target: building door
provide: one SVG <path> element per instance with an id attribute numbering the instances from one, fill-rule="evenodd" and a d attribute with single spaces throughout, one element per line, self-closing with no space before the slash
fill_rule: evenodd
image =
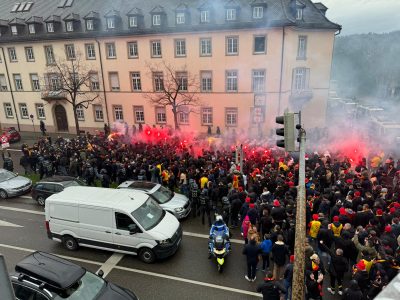
<path id="1" fill-rule="evenodd" d="M 62 105 L 56 105 L 55 110 L 55 114 L 57 126 L 58 131 L 68 131 L 68 124 L 67 117 L 65 109 Z"/>

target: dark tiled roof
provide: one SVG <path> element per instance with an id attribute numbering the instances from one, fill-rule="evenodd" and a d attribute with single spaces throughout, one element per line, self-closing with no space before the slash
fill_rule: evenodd
<path id="1" fill-rule="evenodd" d="M 79 14 L 72 13 L 68 15 L 62 20 L 67 21 L 79 21 L 80 19 Z"/>
<path id="2" fill-rule="evenodd" d="M 57 37 L 62 38 L 75 38 L 97 36 L 106 36 L 111 34 L 107 32 L 105 17 L 111 14 L 119 14 L 119 27 L 113 31 L 111 35 L 121 36 L 134 33 L 129 29 L 128 18 L 126 12 L 133 11 L 140 12 L 144 17 L 142 27 L 136 29 L 135 34 L 149 34 L 175 32 L 206 31 L 247 28 L 291 26 L 297 26 L 303 28 L 313 28 L 339 30 L 340 26 L 328 20 L 320 10 L 309 0 L 301 0 L 305 5 L 302 21 L 296 21 L 290 6 L 293 0 L 195 0 L 164 0 L 160 8 L 160 0 L 74 0 L 72 6 L 61 8 L 57 7 L 59 1 L 41 0 L 36 0 L 28 12 L 11 12 L 12 8 L 18 0 L 0 0 L 0 20 L 10 20 L 15 18 L 28 19 L 33 16 L 42 17 L 46 22 L 53 21 L 59 22 L 69 15 L 77 12 L 82 19 L 99 18 L 101 28 L 101 32 L 61 32 L 46 36 L 45 38 L 53 39 Z M 190 24 L 177 26 L 175 18 L 176 10 L 184 2 L 187 6 L 187 11 L 190 16 Z M 225 7 L 231 4 L 240 6 L 239 20 L 228 24 L 225 20 Z M 256 22 L 252 21 L 252 7 L 253 3 L 265 3 L 267 7 L 265 11 L 265 20 Z M 156 28 L 152 27 L 150 14 L 155 12 L 166 13 L 166 25 Z M 200 9 L 211 8 L 213 15 L 213 24 L 200 24 Z M 7 36 L 3 35 L 0 39 L 0 43 L 12 40 L 20 40 L 22 36 Z M 28 35 L 22 38 L 34 39 L 39 37 Z"/>
<path id="3" fill-rule="evenodd" d="M 17 18 L 12 19 L 9 23 L 11 25 L 25 25 L 25 19 Z"/>
<path id="4" fill-rule="evenodd" d="M 143 15 L 143 11 L 139 8 L 135 7 L 131 9 L 127 14 L 128 15 Z"/>
<path id="5" fill-rule="evenodd" d="M 26 20 L 26 23 L 29 24 L 35 23 L 39 24 L 43 23 L 43 18 L 41 17 L 31 16 L 30 18 Z"/>

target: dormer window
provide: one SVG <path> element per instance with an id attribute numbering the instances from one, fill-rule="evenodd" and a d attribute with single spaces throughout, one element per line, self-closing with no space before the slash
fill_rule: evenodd
<path id="1" fill-rule="evenodd" d="M 85 25 L 86 31 L 91 31 L 98 30 L 100 24 L 99 15 L 97 12 L 92 11 L 83 17 L 84 21 L 85 19 Z"/>
<path id="2" fill-rule="evenodd" d="M 86 20 L 86 30 L 91 31 L 95 30 L 94 29 L 94 24 L 93 19 L 88 19 L 90 20 Z"/>
<path id="3" fill-rule="evenodd" d="M 208 10 L 201 10 L 200 13 L 200 22 L 203 23 L 210 23 L 210 11 Z"/>
<path id="4" fill-rule="evenodd" d="M 138 27 L 138 20 L 137 16 L 130 16 L 129 19 L 129 27 Z"/>
<path id="5" fill-rule="evenodd" d="M 296 20 L 302 20 L 303 18 L 303 8 L 299 7 L 297 7 L 296 12 Z"/>
<path id="6" fill-rule="evenodd" d="M 107 18 L 107 29 L 115 29 L 115 18 L 113 17 L 109 17 L 111 18 Z"/>
<path id="7" fill-rule="evenodd" d="M 177 12 L 176 15 L 176 24 L 185 24 L 185 13 L 183 12 Z"/>
<path id="8" fill-rule="evenodd" d="M 30 34 L 35 34 L 36 32 L 35 28 L 35 24 L 30 24 L 29 23 L 28 28 Z"/>
<path id="9" fill-rule="evenodd" d="M 265 7 L 259 6 L 254 6 L 253 9 L 253 19 L 261 19 L 263 18 L 264 8 Z"/>
<path id="10" fill-rule="evenodd" d="M 12 25 L 11 27 L 11 31 L 12 35 L 18 35 L 18 30 L 16 25 Z"/>
<path id="11" fill-rule="evenodd" d="M 72 32 L 74 30 L 73 25 L 73 21 L 67 21 L 66 24 L 66 31 L 68 32 Z"/>
<path id="12" fill-rule="evenodd" d="M 236 20 L 237 17 L 236 10 L 235 8 L 229 8 L 227 9 L 226 10 L 226 20 L 228 21 L 232 21 Z"/>
<path id="13" fill-rule="evenodd" d="M 54 32 L 54 23 L 50 22 L 48 23 L 47 24 L 47 32 L 52 33 Z"/>
<path id="14" fill-rule="evenodd" d="M 153 19 L 153 26 L 160 26 L 161 24 L 161 15 L 155 14 L 152 19 Z"/>

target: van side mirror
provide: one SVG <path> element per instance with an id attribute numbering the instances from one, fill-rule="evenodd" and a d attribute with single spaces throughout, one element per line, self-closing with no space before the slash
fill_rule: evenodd
<path id="1" fill-rule="evenodd" d="M 131 235 L 139 232 L 139 229 L 136 224 L 130 224 L 128 227 L 129 232 Z"/>
<path id="2" fill-rule="evenodd" d="M 104 274 L 103 270 L 100 269 L 97 274 L 101 279 L 104 275 Z"/>

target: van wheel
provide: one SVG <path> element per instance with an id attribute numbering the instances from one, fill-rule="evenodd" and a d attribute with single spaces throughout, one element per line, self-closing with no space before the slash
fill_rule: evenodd
<path id="1" fill-rule="evenodd" d="M 154 253 L 151 249 L 147 248 L 142 248 L 139 252 L 139 256 L 140 260 L 141 260 L 146 263 L 152 263 L 154 262 L 156 258 Z"/>
<path id="2" fill-rule="evenodd" d="M 62 241 L 65 248 L 71 251 L 73 251 L 77 250 L 79 246 L 76 240 L 71 236 L 64 236 Z"/>
<path id="3" fill-rule="evenodd" d="M 37 201 L 39 205 L 44 206 L 45 204 L 45 198 L 42 196 L 38 196 Z"/>
<path id="4" fill-rule="evenodd" d="M 6 199 L 8 196 L 7 192 L 4 190 L 0 190 L 0 198 L 2 199 Z"/>

